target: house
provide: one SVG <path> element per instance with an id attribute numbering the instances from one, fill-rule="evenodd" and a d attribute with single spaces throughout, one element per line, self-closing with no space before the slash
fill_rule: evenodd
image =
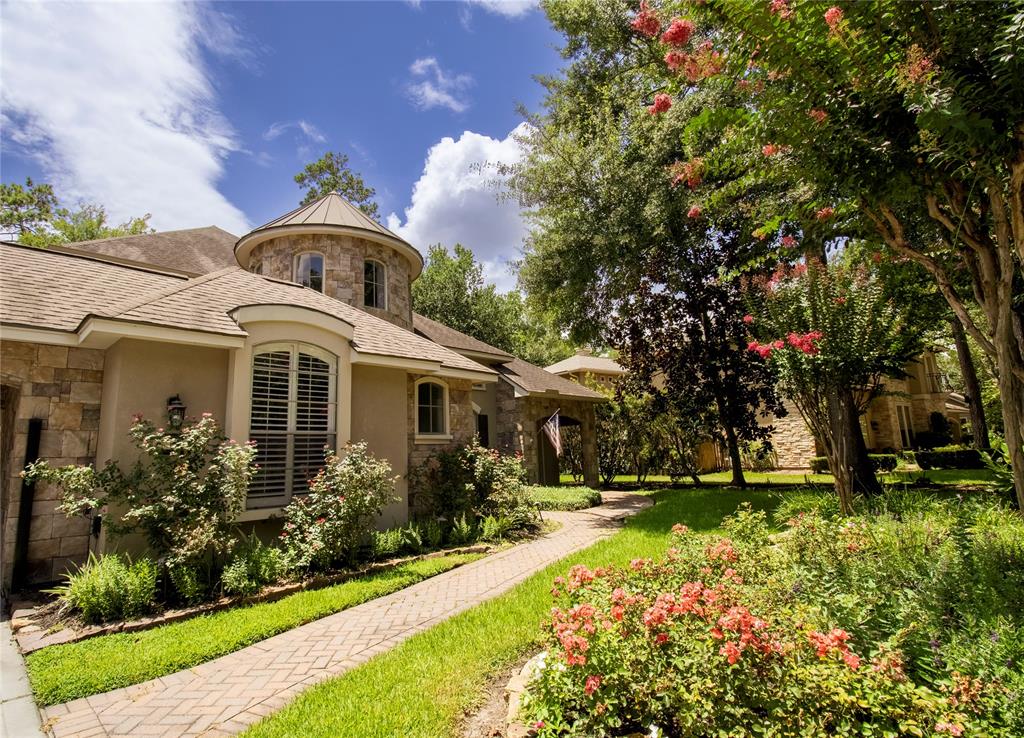
<path id="1" fill-rule="evenodd" d="M 873 453 L 892 453 L 917 447 L 917 436 L 931 429 L 931 414 L 938 413 L 946 420 L 953 443 L 961 441 L 962 427 L 969 419 L 970 411 L 964 396 L 949 390 L 944 376 L 938 369 L 934 351 L 928 349 L 904 368 L 905 378 L 884 377 L 881 393 L 871 401 L 861 419 L 861 428 L 868 450 Z M 783 469 L 807 469 L 812 458 L 823 454 L 794 404 L 786 400 L 787 417 L 770 419 L 774 429 L 772 440 L 777 467 Z"/>
<path id="2" fill-rule="evenodd" d="M 381 525 L 400 523 L 409 518 L 408 470 L 438 449 L 466 442 L 477 433 L 487 445 L 524 455 L 531 481 L 550 480 L 552 453 L 540 426 L 557 409 L 585 432 L 588 481 L 597 483 L 594 405 L 602 396 L 412 312 L 410 286 L 424 266 L 417 249 L 358 210 L 334 192 L 238 237 L 214 227 L 124 237 L 38 249 L 11 243 L 0 244 L 0 437 L 3 586 L 9 587 L 15 562 L 27 581 L 50 581 L 108 543 L 85 519 L 68 519 L 56 510 L 55 489 L 24 487 L 19 475 L 27 459 L 42 458 L 54 465 L 132 463 L 135 451 L 126 435 L 135 413 L 164 423 L 170 404 L 184 404 L 190 417 L 210 411 L 231 438 L 256 440 L 260 467 L 240 522 L 267 529 L 322 462 L 322 447 L 363 440 L 399 474 L 398 501 L 386 510 Z"/>

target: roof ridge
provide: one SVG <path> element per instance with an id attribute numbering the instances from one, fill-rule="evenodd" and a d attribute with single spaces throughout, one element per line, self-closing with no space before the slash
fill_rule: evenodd
<path id="1" fill-rule="evenodd" d="M 169 286 L 163 289 L 148 293 L 142 297 L 126 301 L 113 306 L 106 317 L 117 317 L 148 304 L 216 279 L 235 271 L 243 271 L 239 266 L 229 267 L 197 277 L 188 279 L 180 284 Z"/>
<path id="2" fill-rule="evenodd" d="M 43 247 L 38 247 L 7 240 L 2 240 L 0 244 L 43 255 L 72 258 L 93 262 L 127 270 L 148 273 L 182 280 L 189 279 L 182 274 L 154 265 L 150 265 L 139 262 L 128 264 L 111 261 L 108 254 L 95 254 L 63 249 L 73 244 L 56 244 L 57 248 Z M 78 244 L 89 242 L 74 242 Z"/>
<path id="3" fill-rule="evenodd" d="M 166 230 L 134 234 L 128 234 L 117 236 L 112 236 L 96 239 L 90 239 L 60 244 L 62 246 L 74 246 L 84 244 L 93 244 L 117 240 L 169 235 L 214 229 L 219 230 L 229 235 L 235 235 L 214 224 L 206 226 Z"/>

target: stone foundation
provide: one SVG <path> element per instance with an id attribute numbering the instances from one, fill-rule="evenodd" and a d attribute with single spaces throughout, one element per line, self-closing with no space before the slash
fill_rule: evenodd
<path id="1" fill-rule="evenodd" d="M 21 472 L 25 457 L 30 418 L 42 419 L 39 456 L 55 466 L 94 464 L 98 439 L 104 356 L 104 352 L 99 350 L 5 341 L 0 344 L 0 382 L 5 386 L 4 399 L 15 404 L 15 410 L 4 407 L 4 434 L 12 437 L 2 439 L 4 456 L 0 487 L 3 516 L 3 587 L 10 587 L 20 502 Z M 28 549 L 28 578 L 31 583 L 57 580 L 70 566 L 84 562 L 89 550 L 89 520 L 82 518 L 69 519 L 57 510 L 57 490 L 41 482 L 35 488 Z"/>

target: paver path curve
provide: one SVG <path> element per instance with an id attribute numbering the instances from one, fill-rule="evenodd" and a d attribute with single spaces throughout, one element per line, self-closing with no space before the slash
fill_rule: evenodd
<path id="1" fill-rule="evenodd" d="M 604 505 L 582 512 L 544 514 L 563 524 L 559 531 L 436 576 L 399 591 L 296 628 L 193 668 L 133 686 L 43 709 L 43 721 L 55 738 L 91 738 L 95 736 L 232 736 L 267 715 L 282 708 L 302 690 L 356 666 L 412 636 L 460 612 L 500 594 L 551 563 L 615 532 L 619 520 L 652 503 L 645 496 L 607 491 Z"/>

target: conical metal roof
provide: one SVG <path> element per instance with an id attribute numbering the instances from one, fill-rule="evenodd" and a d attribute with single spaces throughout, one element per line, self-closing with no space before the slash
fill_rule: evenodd
<path id="1" fill-rule="evenodd" d="M 418 276 L 423 266 L 423 256 L 410 244 L 365 214 L 335 191 L 264 224 L 239 239 L 235 247 L 236 258 L 242 266 L 246 266 L 252 248 L 262 242 L 281 235 L 309 233 L 334 233 L 342 235 L 354 235 L 393 247 L 405 256 L 411 263 L 413 280 Z"/>

